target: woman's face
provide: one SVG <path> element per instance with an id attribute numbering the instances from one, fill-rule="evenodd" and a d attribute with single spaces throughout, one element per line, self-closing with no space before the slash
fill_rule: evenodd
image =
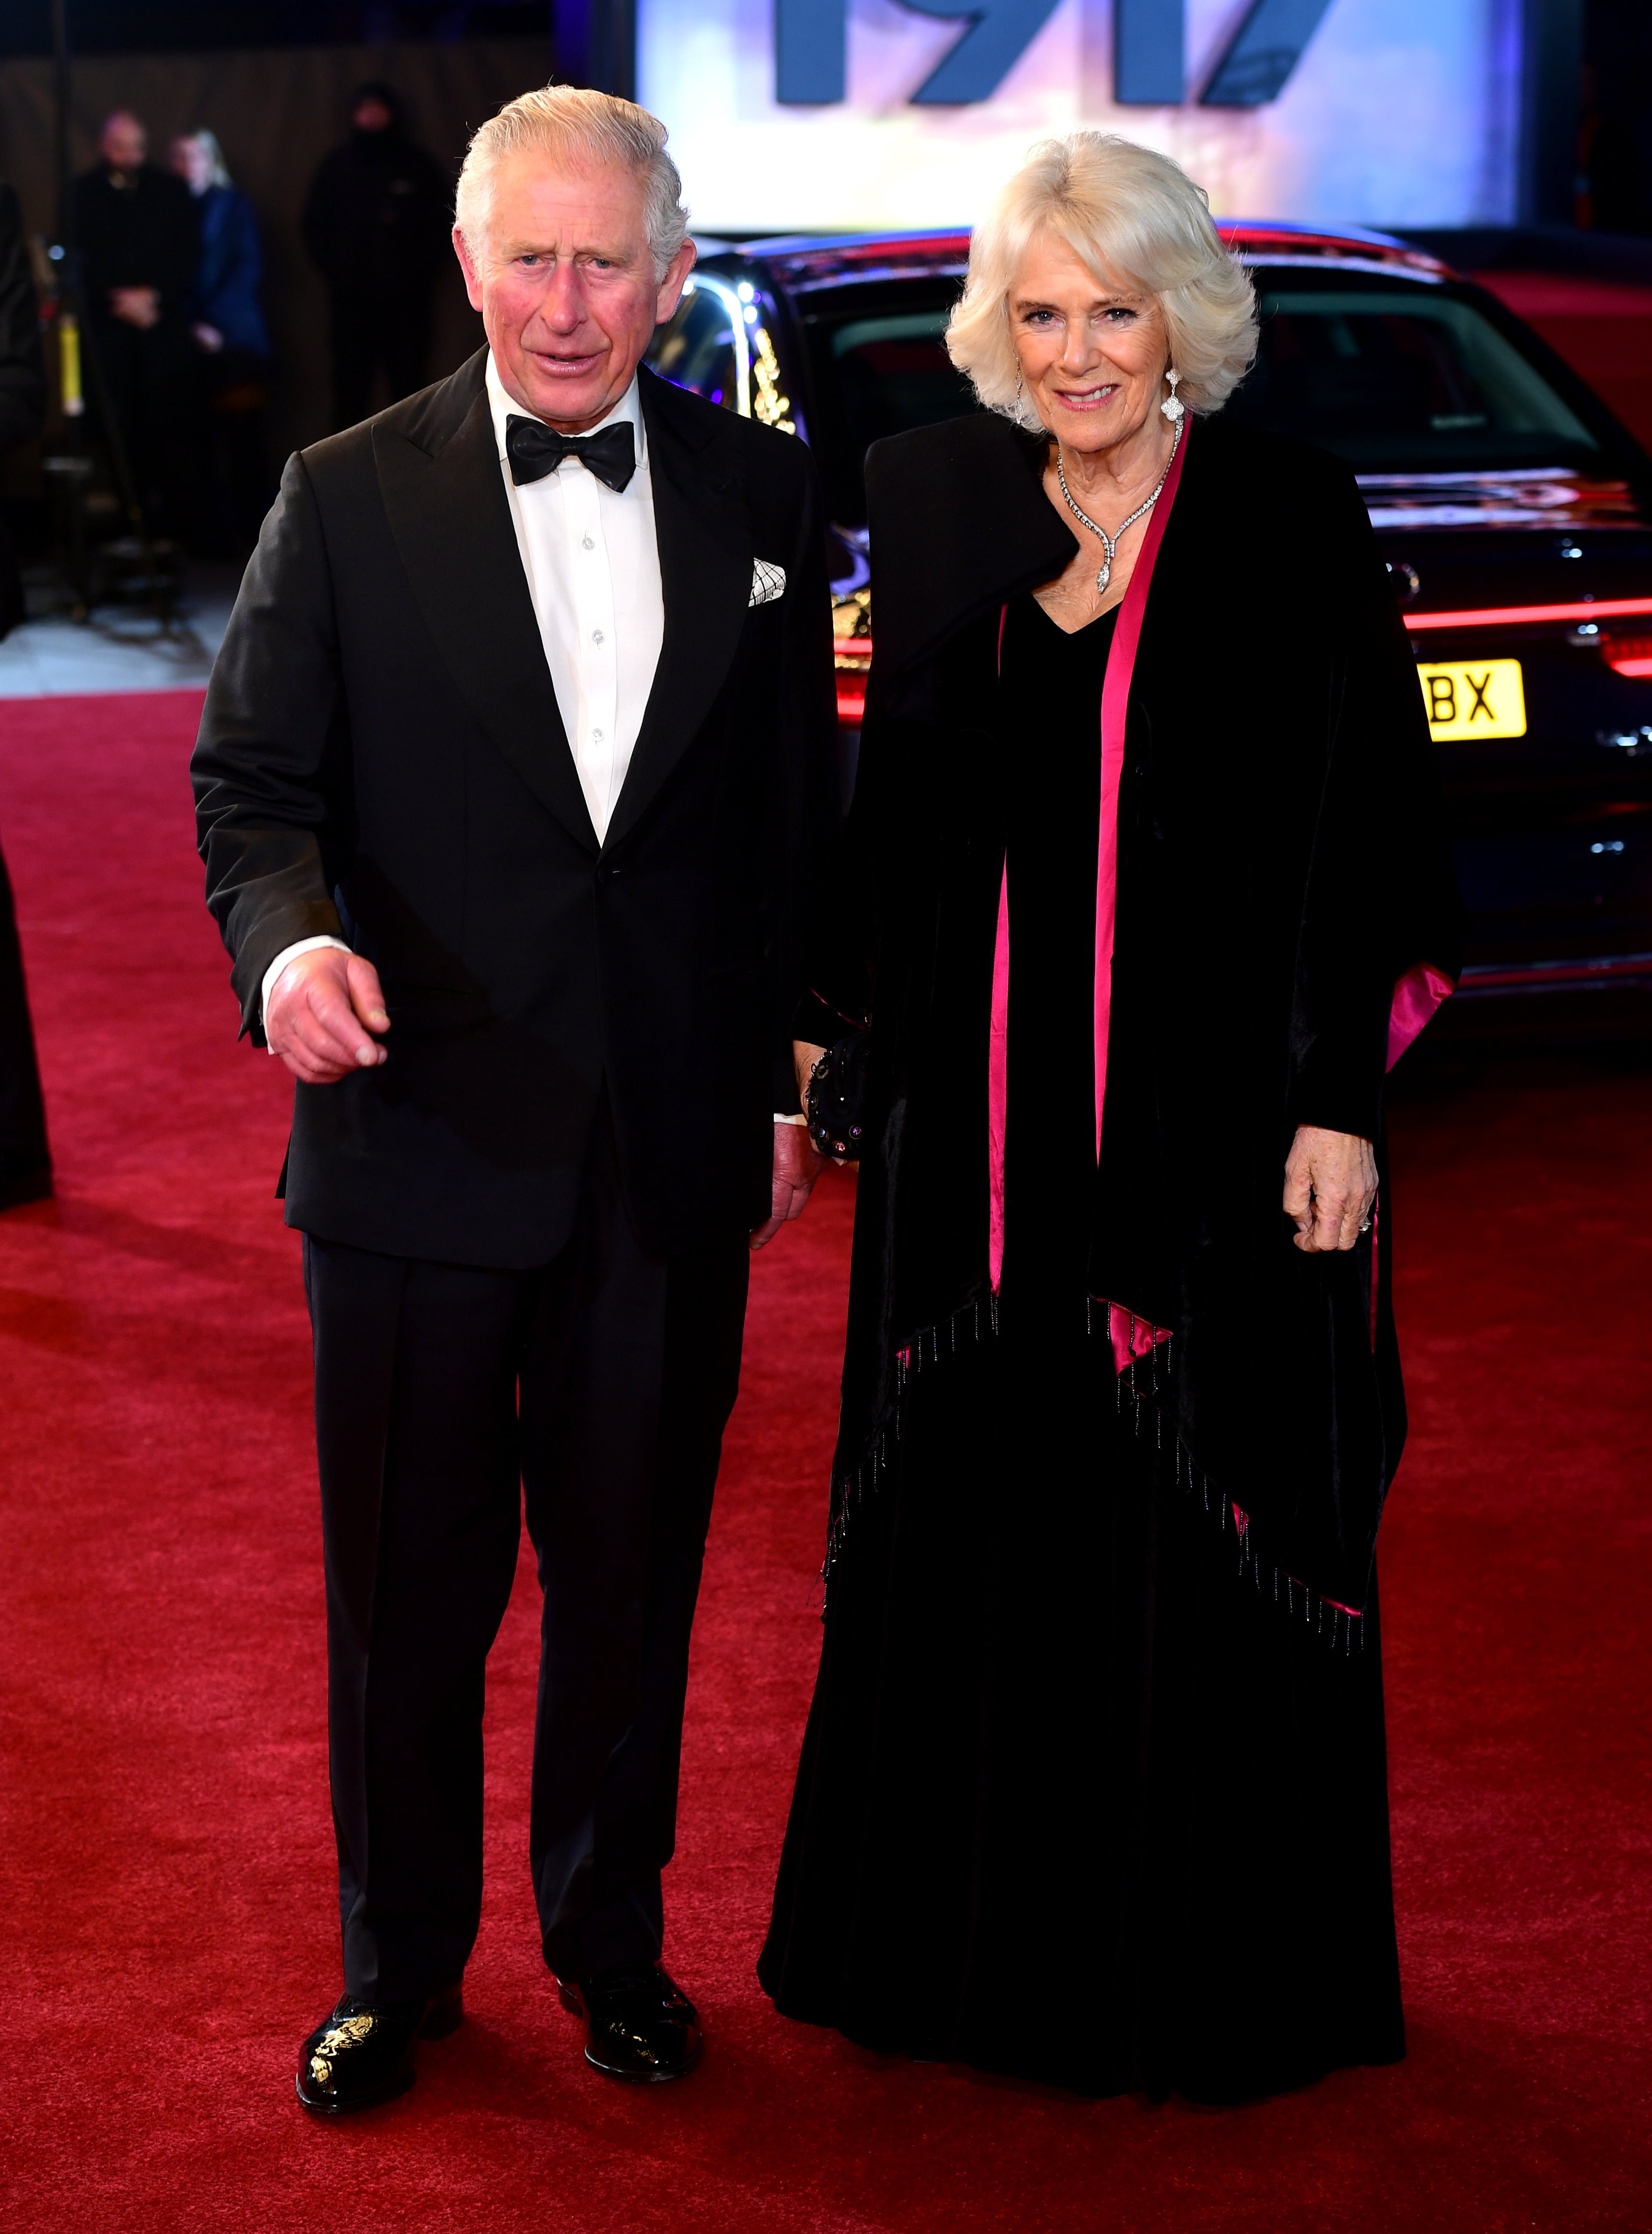
<path id="1" fill-rule="evenodd" d="M 1025 393 L 1043 423 L 1068 450 L 1094 452 L 1108 448 L 1138 432 L 1163 400 L 1169 354 L 1166 323 L 1157 300 L 1120 282 L 1100 284 L 1064 241 L 1046 234 L 1031 243 L 1010 288 L 1008 305 L 1012 341 L 1021 365 Z"/>
<path id="2" fill-rule="evenodd" d="M 181 135 L 173 141 L 172 150 L 172 169 L 187 182 L 195 195 L 204 194 L 210 182 L 211 166 L 209 158 L 199 140 L 192 135 Z"/>

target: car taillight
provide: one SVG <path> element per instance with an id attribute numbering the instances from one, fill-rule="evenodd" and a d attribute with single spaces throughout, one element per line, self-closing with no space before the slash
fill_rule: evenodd
<path id="1" fill-rule="evenodd" d="M 1652 598 L 1619 599 L 1584 599 L 1576 602 L 1444 611 L 1407 611 L 1402 616 L 1407 630 L 1414 632 L 1572 621 L 1594 624 L 1620 617 L 1652 617 Z"/>
<path id="2" fill-rule="evenodd" d="M 859 727 L 865 716 L 867 670 L 871 663 L 872 645 L 869 637 L 838 637 L 833 643 L 838 718 L 841 727 Z"/>
<path id="3" fill-rule="evenodd" d="M 1611 634 L 1601 638 L 1602 650 L 1608 664 L 1616 673 L 1629 677 L 1652 677 L 1652 634 Z"/>

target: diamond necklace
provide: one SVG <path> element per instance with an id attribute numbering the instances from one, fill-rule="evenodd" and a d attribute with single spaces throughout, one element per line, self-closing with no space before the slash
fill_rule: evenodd
<path id="1" fill-rule="evenodd" d="M 1105 596 L 1109 583 L 1117 545 L 1125 532 L 1152 509 L 1163 490 L 1175 461 L 1182 434 L 1182 421 L 1175 427 L 1170 456 L 1155 487 L 1148 498 L 1128 516 L 1112 537 L 1081 509 L 1072 496 L 1065 479 L 1059 441 L 1057 450 L 1057 474 L 1063 498 L 1073 514 L 1101 541 L 1107 555 L 1096 578 L 1097 594 Z"/>

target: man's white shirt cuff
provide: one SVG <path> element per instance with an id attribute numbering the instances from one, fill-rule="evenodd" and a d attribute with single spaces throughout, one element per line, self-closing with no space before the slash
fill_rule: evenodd
<path id="1" fill-rule="evenodd" d="M 259 1015 L 261 1025 L 265 1021 L 269 999 L 276 981 L 288 964 L 297 957 L 311 951 L 330 948 L 348 953 L 352 950 L 343 941 L 331 935 L 318 935 L 294 943 L 278 954 L 264 974 L 261 986 Z"/>

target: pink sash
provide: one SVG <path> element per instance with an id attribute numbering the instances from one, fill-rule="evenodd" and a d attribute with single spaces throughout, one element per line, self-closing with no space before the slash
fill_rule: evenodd
<path id="1" fill-rule="evenodd" d="M 1094 983 L 1094 1098 L 1096 1144 L 1099 1159 L 1106 1085 L 1116 906 L 1117 826 L 1128 699 L 1146 599 L 1163 532 L 1174 502 L 1192 431 L 1189 421 L 1162 493 L 1154 508 L 1115 626 L 1105 676 L 1100 713 L 1101 791 L 1097 883 Z M 1004 1244 L 1004 1176 L 1009 957 L 1007 859 L 1000 892 L 995 953 L 989 1051 L 989 1278 L 995 1295 L 1000 1290 Z M 1001 613 L 998 645 L 1002 655 L 1004 616 Z"/>

